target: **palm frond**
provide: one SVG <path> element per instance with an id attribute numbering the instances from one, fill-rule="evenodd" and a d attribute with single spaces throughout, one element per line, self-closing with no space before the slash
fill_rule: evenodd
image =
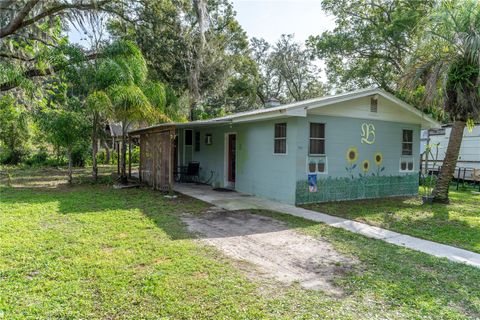
<path id="1" fill-rule="evenodd" d="M 153 120 L 154 110 L 148 99 L 144 94 L 140 88 L 134 85 L 115 85 L 109 89 L 109 95 L 112 102 L 113 110 L 113 118 L 118 121 L 123 121 L 127 120 L 134 121 L 139 121 L 144 120 L 148 121 Z"/>
<path id="2" fill-rule="evenodd" d="M 86 102 L 87 108 L 91 111 L 104 114 L 110 114 L 112 111 L 112 103 L 108 95 L 103 91 L 95 91 L 93 92 L 87 96 Z"/>

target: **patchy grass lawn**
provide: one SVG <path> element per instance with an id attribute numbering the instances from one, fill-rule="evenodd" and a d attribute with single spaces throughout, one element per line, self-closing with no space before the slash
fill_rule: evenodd
<path id="1" fill-rule="evenodd" d="M 457 191 L 451 190 L 450 195 L 451 203 L 447 205 L 436 204 L 430 205 L 422 205 L 421 199 L 416 197 L 406 198 L 397 198 L 351 201 L 306 205 L 305 208 L 338 216 L 414 236 L 451 245 L 480 253 L 480 195 L 472 194 L 471 190 Z"/>
<path id="2" fill-rule="evenodd" d="M 332 297 L 320 291 L 303 290 L 297 285 L 285 287 L 277 283 L 250 282 L 237 263 L 192 238 L 179 218 L 182 213 L 200 214 L 206 207 L 204 203 L 185 197 L 170 200 L 147 188 L 122 190 L 114 190 L 109 185 L 87 183 L 84 170 L 77 171 L 76 178 L 84 183 L 71 186 L 63 185 L 63 172 L 53 169 L 36 170 L 12 170 L 12 187 L 5 186 L 6 178 L 0 178 L 0 319 L 161 319 L 257 319 L 261 318 L 280 319 L 368 319 L 377 318 L 456 319 L 480 317 L 480 270 L 408 250 L 320 224 L 284 215 L 262 211 L 258 213 L 281 219 L 299 231 L 331 242 L 336 249 L 360 261 L 354 269 L 335 278 L 335 282 L 346 294 L 341 297 Z M 103 176 L 102 181 L 111 180 Z"/>

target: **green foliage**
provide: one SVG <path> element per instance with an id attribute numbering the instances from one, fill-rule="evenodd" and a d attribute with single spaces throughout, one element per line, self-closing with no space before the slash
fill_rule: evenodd
<path id="1" fill-rule="evenodd" d="M 114 20 L 110 22 L 110 31 L 116 38 L 134 40 L 141 49 L 147 61 L 151 78 L 167 84 L 180 96 L 186 95 L 189 99 L 181 99 L 177 118 L 189 117 L 191 108 L 207 104 L 209 109 L 224 108 L 230 111 L 245 110 L 255 105 L 256 66 L 249 57 L 248 38 L 236 19 L 232 4 L 225 0 L 205 2 L 208 19 L 208 25 L 204 30 L 200 30 L 200 17 L 193 1 L 149 0 L 137 4 L 129 3 L 124 8 L 126 16 L 135 11 L 135 21 Z M 172 119 L 172 113 L 165 112 Z"/>
<path id="2" fill-rule="evenodd" d="M 40 121 L 40 125 L 46 135 L 46 139 L 55 146 L 73 151 L 75 147 L 79 146 L 88 139 L 88 125 L 82 115 L 77 112 L 61 109 L 57 110 L 51 110 L 44 113 Z"/>
<path id="3" fill-rule="evenodd" d="M 29 156 L 24 159 L 23 164 L 32 167 L 55 167 L 64 166 L 68 164 L 68 159 L 64 156 L 59 156 L 53 155 L 43 148 L 29 155 Z"/>
<path id="4" fill-rule="evenodd" d="M 408 71 L 405 77 L 405 88 L 409 89 L 424 86 L 424 100 L 428 103 L 434 103 L 444 107 L 451 120 L 467 121 L 469 119 L 477 120 L 480 113 L 480 94 L 479 90 L 480 76 L 480 54 L 478 48 L 480 48 L 480 3 L 475 0 L 463 0 L 459 1 L 444 1 L 433 10 L 430 14 L 425 16 L 420 22 L 423 27 L 418 30 L 415 49 L 409 58 L 408 65 Z"/>
<path id="5" fill-rule="evenodd" d="M 30 132 L 28 116 L 24 106 L 18 104 L 15 98 L 10 93 L 1 97 L 0 98 L 0 148 L 1 154 L 0 159 L 0 163 L 9 164 L 18 164 L 27 153 L 27 146 L 30 136 Z"/>
<path id="6" fill-rule="evenodd" d="M 112 113 L 113 119 L 120 122 L 138 121 L 147 119 L 151 120 L 153 115 L 153 109 L 148 99 L 139 87 L 132 85 L 115 85 L 110 88 L 108 93 L 111 98 L 113 108 Z"/>
<path id="7" fill-rule="evenodd" d="M 397 92 L 397 83 L 405 70 L 405 59 L 411 53 L 412 43 L 419 22 L 433 7 L 434 1 L 428 0 L 424 1 L 412 0 L 375 1 L 363 0 L 355 1 L 343 0 L 323 0 L 322 7 L 325 12 L 335 17 L 336 27 L 331 31 L 325 31 L 321 35 L 310 37 L 308 42 L 310 47 L 314 50 L 317 56 L 325 61 L 327 74 L 330 84 L 336 86 L 340 89 L 353 89 L 374 86 L 378 86 L 390 92 Z"/>
<path id="8" fill-rule="evenodd" d="M 274 98 L 284 103 L 304 100 L 325 95 L 328 90 L 320 80 L 320 69 L 317 67 L 310 51 L 302 47 L 294 41 L 293 35 L 283 35 L 273 47 L 263 39 L 253 38 L 251 42 L 253 52 L 252 57 L 258 66 L 259 72 L 259 78 L 256 90 L 260 106 L 264 106 L 269 99 Z"/>

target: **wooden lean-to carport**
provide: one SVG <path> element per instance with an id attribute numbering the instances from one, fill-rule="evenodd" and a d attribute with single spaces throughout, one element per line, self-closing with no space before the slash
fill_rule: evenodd
<path id="1" fill-rule="evenodd" d="M 129 132 L 129 137 L 139 137 L 140 143 L 140 155 L 139 180 L 151 186 L 155 189 L 167 192 L 172 190 L 173 186 L 173 181 L 174 159 L 173 161 L 174 152 L 175 126 L 171 125 L 164 125 L 137 130 Z"/>

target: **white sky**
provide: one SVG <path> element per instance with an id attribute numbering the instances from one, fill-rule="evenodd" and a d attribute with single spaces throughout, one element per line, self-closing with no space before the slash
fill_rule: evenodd
<path id="1" fill-rule="evenodd" d="M 250 38 L 253 37 L 263 38 L 272 44 L 283 34 L 294 34 L 297 42 L 304 42 L 311 35 L 320 35 L 323 31 L 333 29 L 335 25 L 334 19 L 323 12 L 321 6 L 321 0 L 233 0 L 234 9 L 237 13 L 237 19 L 247 33 Z"/>

